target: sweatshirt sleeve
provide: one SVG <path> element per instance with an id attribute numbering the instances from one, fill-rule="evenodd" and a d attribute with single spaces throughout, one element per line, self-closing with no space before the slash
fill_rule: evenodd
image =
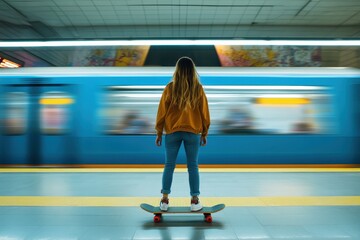
<path id="1" fill-rule="evenodd" d="M 162 136 L 165 122 L 165 117 L 167 112 L 168 104 L 166 100 L 167 100 L 167 97 L 168 87 L 165 87 L 164 92 L 163 90 L 162 96 L 159 103 L 157 115 L 155 128 L 158 136 Z"/>
<path id="2" fill-rule="evenodd" d="M 209 111 L 207 98 L 205 93 L 203 89 L 204 88 L 201 88 L 202 94 L 201 94 L 202 96 L 200 102 L 200 110 L 202 122 L 202 126 L 203 130 L 201 135 L 203 136 L 207 136 L 210 125 L 210 115 Z"/>

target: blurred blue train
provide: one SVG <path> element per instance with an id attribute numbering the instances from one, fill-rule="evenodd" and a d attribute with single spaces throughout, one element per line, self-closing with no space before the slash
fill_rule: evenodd
<path id="1" fill-rule="evenodd" d="M 27 165 L 67 165 L 74 166 L 86 164 L 161 164 L 164 160 L 164 148 L 155 146 L 155 133 L 154 126 L 158 104 L 163 88 L 171 79 L 174 68 L 161 67 L 131 68 L 73 68 L 29 68 L 1 70 L 0 81 L 1 106 L 0 111 L 0 164 L 20 166 Z M 204 68 L 199 67 L 198 71 L 207 94 L 212 122 L 206 147 L 201 148 L 199 164 L 250 164 L 254 165 L 275 164 L 297 165 L 302 164 L 344 164 L 349 165 L 360 164 L 360 70 L 344 68 Z M 178 163 L 185 163 L 184 151 L 179 152 Z"/>

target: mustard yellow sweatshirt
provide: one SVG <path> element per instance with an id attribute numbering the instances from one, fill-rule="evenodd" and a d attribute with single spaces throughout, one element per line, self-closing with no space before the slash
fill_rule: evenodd
<path id="1" fill-rule="evenodd" d="M 162 136 L 164 128 L 166 134 L 168 134 L 179 131 L 191 132 L 196 134 L 200 134 L 203 136 L 207 136 L 210 123 L 210 117 L 207 98 L 204 91 L 201 85 L 199 92 L 200 96 L 200 100 L 198 106 L 194 109 L 190 108 L 182 111 L 176 106 L 171 105 L 170 89 L 172 84 L 172 82 L 165 87 L 158 108 L 156 123 L 155 128 L 158 136 Z"/>

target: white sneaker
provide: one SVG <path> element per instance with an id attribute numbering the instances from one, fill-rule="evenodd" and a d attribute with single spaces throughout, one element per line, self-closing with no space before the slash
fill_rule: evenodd
<path id="1" fill-rule="evenodd" d="M 165 198 L 161 199 L 160 204 L 160 210 L 162 211 L 166 211 L 164 212 L 168 211 L 169 204 L 169 200 L 167 199 L 163 199 Z"/>
<path id="2" fill-rule="evenodd" d="M 203 207 L 199 200 L 198 199 L 197 197 L 196 199 L 192 199 L 191 202 L 191 210 L 192 212 L 196 211 L 200 211 Z"/>

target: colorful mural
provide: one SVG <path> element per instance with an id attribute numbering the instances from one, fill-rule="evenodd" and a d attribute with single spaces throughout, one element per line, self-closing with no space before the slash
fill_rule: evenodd
<path id="1" fill-rule="evenodd" d="M 116 56 L 115 61 L 115 66 L 143 66 L 144 64 L 150 48 L 150 46 L 135 46 L 131 47 L 127 47 L 117 48 Z"/>
<path id="2" fill-rule="evenodd" d="M 302 47 L 292 46 L 219 46 L 218 44 L 215 48 L 222 66 L 230 67 L 230 66 L 253 67 L 302 67 L 321 66 L 321 51 L 320 47 L 310 47 L 306 46 Z"/>
<path id="3" fill-rule="evenodd" d="M 83 49 L 79 49 L 75 51 L 72 59 L 70 59 L 69 65 L 72 66 L 143 66 L 145 62 L 150 46 L 127 46 L 125 47 L 116 47 L 108 48 L 100 49 L 102 48 L 95 49 L 87 48 Z"/>

